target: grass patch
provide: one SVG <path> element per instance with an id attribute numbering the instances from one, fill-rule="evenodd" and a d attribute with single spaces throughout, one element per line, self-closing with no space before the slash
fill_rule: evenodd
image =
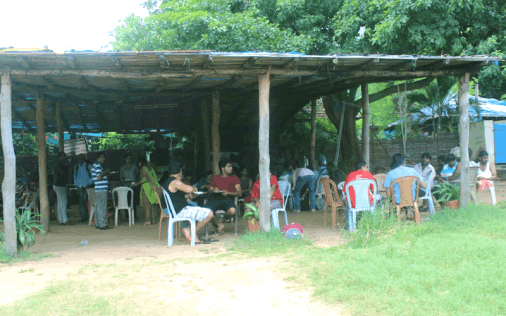
<path id="1" fill-rule="evenodd" d="M 347 239 L 346 245 L 327 249 L 310 247 L 310 243 L 292 243 L 273 233 L 246 235 L 234 245 L 236 250 L 257 256 L 280 254 L 294 264 L 294 280 L 301 275 L 306 275 L 315 291 L 315 296 L 333 304 L 343 303 L 352 314 L 385 315 L 506 315 L 506 278 L 503 261 L 506 256 L 506 209 L 497 207 L 472 205 L 464 210 L 443 210 L 422 224 L 402 223 L 379 212 L 363 215 L 354 233 L 342 232 Z"/>
<path id="2" fill-rule="evenodd" d="M 21 273 L 32 272 L 36 270 L 32 268 L 31 269 L 21 270 L 18 272 Z"/>
<path id="3" fill-rule="evenodd" d="M 0 245 L 0 263 L 3 264 L 13 264 L 28 261 L 39 261 L 45 258 L 52 258 L 54 254 L 34 254 L 30 252 L 25 251 L 21 251 L 19 252 L 17 257 L 15 258 L 11 257 L 6 254 L 5 249 L 3 245 Z"/>

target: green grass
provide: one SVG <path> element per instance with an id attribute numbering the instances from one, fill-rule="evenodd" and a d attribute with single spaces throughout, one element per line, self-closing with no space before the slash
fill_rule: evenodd
<path id="1" fill-rule="evenodd" d="M 421 225 L 398 223 L 395 219 L 385 218 L 379 213 L 363 216 L 354 234 L 344 233 L 348 241 L 344 246 L 327 249 L 308 247 L 307 243 L 288 243 L 273 235 L 244 236 L 237 244 L 236 250 L 259 256 L 281 254 L 294 264 L 295 279 L 300 281 L 301 276 L 307 277 L 315 291 L 315 296 L 332 304 L 341 303 L 353 314 L 386 315 L 506 315 L 506 270 L 504 262 L 506 255 L 506 209 L 497 207 L 472 205 L 465 210 L 444 210 Z"/>
<path id="2" fill-rule="evenodd" d="M 3 264 L 13 264 L 26 261 L 39 261 L 45 258 L 50 258 L 54 256 L 51 254 L 34 254 L 30 252 L 25 251 L 21 251 L 19 252 L 17 257 L 15 258 L 8 256 L 5 251 L 5 248 L 0 243 L 0 263 Z"/>

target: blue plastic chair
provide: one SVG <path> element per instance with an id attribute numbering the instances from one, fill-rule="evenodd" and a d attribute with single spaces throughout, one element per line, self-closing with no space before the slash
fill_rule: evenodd
<path id="1" fill-rule="evenodd" d="M 286 208 L 287 202 L 290 195 L 291 190 L 291 186 L 289 182 L 283 181 L 279 181 L 278 183 L 283 199 L 283 207 L 271 210 L 271 214 L 273 226 L 278 229 L 280 229 L 279 224 L 279 218 L 278 216 L 279 212 L 284 212 L 284 214 L 286 225 L 288 225 L 287 215 Z"/>
<path id="2" fill-rule="evenodd" d="M 169 194 L 165 189 L 162 189 L 164 197 L 166 204 L 169 209 L 169 213 L 168 234 L 168 247 L 172 246 L 173 242 L 174 230 L 174 224 L 178 222 L 186 221 L 190 221 L 191 239 L 191 246 L 195 246 L 196 234 L 196 223 L 194 219 L 184 218 L 179 218 L 176 213 Z"/>
<path id="3" fill-rule="evenodd" d="M 346 189 L 346 197 L 349 211 L 348 212 L 348 220 L 349 230 L 351 233 L 356 226 L 356 213 L 363 211 L 368 211 L 373 212 L 376 205 L 376 199 L 373 199 L 373 205 L 370 204 L 369 195 L 369 189 L 372 184 L 373 188 L 372 196 L 375 197 L 377 192 L 376 182 L 372 180 L 368 179 L 358 179 L 346 184 L 345 191 Z M 350 187 L 353 187 L 355 195 L 355 206 L 356 207 L 352 208 L 351 198 L 349 192 Z"/>
<path id="4" fill-rule="evenodd" d="M 420 189 L 424 191 L 425 191 L 425 195 L 421 197 L 419 197 L 419 200 L 427 200 L 429 205 L 430 214 L 433 215 L 435 215 L 436 214 L 431 192 L 432 187 L 432 183 L 435 176 L 431 170 L 431 174 L 429 176 L 429 183 L 426 183 L 427 187 L 425 189 L 421 188 Z"/>

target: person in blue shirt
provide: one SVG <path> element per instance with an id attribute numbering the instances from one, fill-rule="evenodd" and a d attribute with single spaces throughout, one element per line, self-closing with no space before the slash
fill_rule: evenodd
<path id="1" fill-rule="evenodd" d="M 78 161 L 74 168 L 74 183 L 77 189 L 79 198 L 79 210 L 81 218 L 81 222 L 85 222 L 88 220 L 87 203 L 88 198 L 87 193 L 87 188 L 93 185 L 93 180 L 91 174 L 91 165 L 86 162 L 84 158 L 84 153 L 77 156 Z"/>
<path id="2" fill-rule="evenodd" d="M 418 172 L 414 168 L 408 167 L 406 165 L 404 156 L 400 154 L 393 155 L 393 160 L 391 164 L 391 171 L 387 173 L 384 185 L 385 188 L 390 188 L 393 181 L 399 178 L 409 176 L 414 176 L 419 179 L 421 188 L 426 188 L 426 184 Z M 400 203 L 400 187 L 396 184 L 393 188 L 394 196 L 396 203 Z M 417 184 L 415 180 L 413 183 L 413 197 L 416 197 L 416 186 Z"/>

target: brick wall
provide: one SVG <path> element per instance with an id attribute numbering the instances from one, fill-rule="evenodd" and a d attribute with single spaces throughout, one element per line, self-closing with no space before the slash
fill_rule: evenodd
<path id="1" fill-rule="evenodd" d="M 459 146 L 459 137 L 458 133 L 446 133 L 439 136 L 439 140 L 437 142 L 435 138 L 430 138 L 426 137 L 422 138 L 407 138 L 406 149 L 407 164 L 411 166 L 421 161 L 421 155 L 425 152 L 432 154 L 432 164 L 436 165 L 437 163 L 436 159 L 437 155 L 447 155 L 452 148 Z M 402 139 L 386 140 L 378 140 L 375 138 L 371 138 L 370 159 L 370 169 L 374 174 L 375 168 L 382 167 L 387 171 L 390 170 L 391 156 L 397 153 L 402 153 Z M 390 157 L 387 156 L 383 147 L 388 151 Z"/>

